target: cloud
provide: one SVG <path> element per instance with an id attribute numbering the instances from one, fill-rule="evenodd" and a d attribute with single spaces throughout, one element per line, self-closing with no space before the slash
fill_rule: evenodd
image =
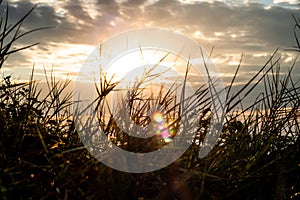
<path id="1" fill-rule="evenodd" d="M 130 6 L 138 6 L 142 5 L 148 1 L 146 0 L 128 0 L 124 2 L 123 5 Z"/>
<path id="2" fill-rule="evenodd" d="M 159 25 L 181 29 L 185 33 L 193 33 L 199 30 L 206 38 L 214 38 L 217 40 L 216 45 L 220 48 L 228 48 L 240 50 L 244 49 L 252 50 L 264 48 L 266 50 L 279 47 L 292 45 L 294 42 L 292 31 L 293 24 L 294 24 L 290 10 L 285 8 L 277 7 L 273 7 L 267 10 L 259 4 L 251 4 L 238 7 L 240 8 L 231 7 L 226 4 L 218 2 L 212 3 L 208 3 L 204 2 L 200 3 L 177 5 L 179 4 L 170 0 L 168 4 L 162 4 L 159 2 L 145 9 L 145 14 L 149 20 L 153 22 L 154 25 Z M 214 36 L 216 32 L 223 33 L 223 36 L 219 37 Z"/>
<path id="3" fill-rule="evenodd" d="M 40 3 L 23 25 L 26 30 L 47 26 L 55 27 L 51 29 L 34 33 L 19 41 L 18 45 L 22 45 L 37 42 L 43 42 L 35 50 L 37 55 L 50 54 L 55 44 L 63 48 L 72 48 L 69 44 L 97 46 L 101 40 L 106 39 L 120 32 L 148 26 L 168 28 L 179 31 L 199 41 L 208 40 L 211 46 L 215 46 L 215 53 L 216 59 L 223 60 L 222 66 L 224 70 L 232 70 L 232 63 L 238 62 L 240 54 L 251 55 L 266 53 L 271 54 L 277 47 L 288 48 L 295 44 L 293 29 L 294 22 L 292 16 L 300 17 L 294 1 L 273 1 L 273 6 L 266 8 L 267 1 L 247 1 L 237 4 L 233 1 L 200 1 L 158 0 L 129 0 L 125 1 L 103 0 L 71 0 L 62 2 L 46 3 Z M 15 1 L 9 4 L 10 22 L 12 23 L 23 17 L 25 13 L 35 5 L 36 1 L 24 1 Z M 248 67 L 245 71 L 249 70 L 254 63 L 262 63 L 266 61 L 266 57 L 247 56 L 244 61 Z M 26 62 L 28 61 L 24 52 L 19 58 Z M 4 10 L 6 6 L 3 2 L 0 7 L 0 11 Z M 61 65 L 69 65 L 64 58 Z M 285 4 L 290 6 L 281 6 Z M 58 59 L 55 63 L 58 65 Z"/>
<path id="4" fill-rule="evenodd" d="M 278 4 L 282 3 L 293 4 L 299 4 L 299 0 L 273 0 L 273 3 Z"/>
<path id="5" fill-rule="evenodd" d="M 257 51 L 268 48 L 268 50 L 280 47 L 288 47 L 294 44 L 292 10 L 276 6 L 266 9 L 260 4 L 244 4 L 238 7 L 232 7 L 225 3 L 216 1 L 212 3 L 204 2 L 195 2 L 192 4 L 186 4 L 173 0 L 161 0 L 146 6 L 147 1 L 128 0 L 122 3 L 118 3 L 110 0 L 99 0 L 90 2 L 77 0 L 75 1 L 69 1 L 61 8 L 65 12 L 63 16 L 60 15 L 59 10 L 55 10 L 51 4 L 38 6 L 26 22 L 25 27 L 28 30 L 39 27 L 48 26 L 56 27 L 48 32 L 37 33 L 34 38 L 38 38 L 56 42 L 62 42 L 91 44 L 96 42 L 100 35 L 112 35 L 124 28 L 136 28 L 148 25 L 159 27 L 173 28 L 189 35 L 193 37 L 196 32 L 201 33 L 202 39 L 209 39 L 211 43 L 216 42 L 215 46 L 224 49 L 229 46 L 233 50 L 239 51 L 243 49 L 253 51 Z M 26 1 L 15 2 L 14 6 L 10 6 L 10 10 L 12 21 L 15 21 L 23 16 L 26 11 L 33 7 L 34 4 Z M 94 18 L 88 13 L 93 11 L 85 9 L 85 4 L 93 4 Z M 6 5 L 2 4 L 1 9 Z"/>

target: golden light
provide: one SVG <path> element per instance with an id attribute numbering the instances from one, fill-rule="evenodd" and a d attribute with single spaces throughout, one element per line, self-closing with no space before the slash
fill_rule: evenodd
<path id="1" fill-rule="evenodd" d="M 164 119 L 162 114 L 159 112 L 155 112 L 153 115 L 153 119 L 158 123 L 164 122 L 163 121 Z"/>
<path id="2" fill-rule="evenodd" d="M 171 54 L 165 51 L 160 51 L 156 49 L 155 50 L 151 49 L 144 49 L 142 50 L 138 49 L 134 51 L 129 52 L 124 55 L 122 55 L 114 60 L 110 62 L 108 69 L 106 72 L 109 79 L 113 77 L 113 81 L 116 82 L 122 81 L 127 83 L 129 82 L 133 83 L 138 77 L 142 77 L 145 72 L 150 71 L 154 74 L 160 74 L 160 81 L 168 77 L 173 76 L 171 77 L 177 76 L 178 78 L 178 73 L 183 70 L 182 66 L 185 61 L 181 58 L 176 55 Z M 151 83 L 155 83 L 155 79 L 154 81 Z"/>

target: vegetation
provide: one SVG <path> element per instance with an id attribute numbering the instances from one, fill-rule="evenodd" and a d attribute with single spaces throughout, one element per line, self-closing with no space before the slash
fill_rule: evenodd
<path id="1" fill-rule="evenodd" d="M 185 153 L 176 162 L 158 171 L 139 174 L 120 172 L 105 166 L 92 157 L 82 144 L 76 130 L 70 109 L 73 104 L 72 99 L 72 93 L 65 92 L 69 86 L 70 81 L 56 81 L 54 77 L 45 73 L 47 80 L 48 92 L 44 97 L 38 89 L 38 83 L 33 80 L 34 69 L 30 83 L 13 83 L 11 77 L 6 77 L 1 81 L 0 89 L 0 199 L 7 199 L 297 199 L 300 195 L 300 150 L 299 127 L 300 96 L 299 83 L 293 79 L 292 70 L 297 66 L 293 66 L 285 76 L 280 76 L 280 59 L 275 59 L 276 52 L 249 82 L 236 93 L 232 93 L 232 87 L 241 65 L 237 69 L 231 84 L 227 89 L 226 118 L 222 132 L 217 144 L 214 148 L 206 157 L 199 159 L 198 154 L 202 144 L 195 141 Z M 20 26 L 31 11 L 13 26 L 7 26 L 7 13 L 1 21 L 2 26 L 0 37 L 2 64 L 8 55 L 18 50 L 8 51 L 19 37 L 25 35 L 19 33 Z M 154 149 L 145 149 L 139 146 L 140 141 L 136 141 L 122 133 L 112 121 L 103 119 L 99 112 L 101 125 L 108 135 L 116 135 L 114 143 L 120 142 L 120 147 L 130 150 L 149 151 Z M 128 104 L 132 106 L 131 118 L 138 124 L 146 123 L 144 105 L 149 104 L 149 99 L 143 99 L 139 89 L 130 94 Z M 160 92 L 156 97 L 156 101 L 163 105 L 175 116 L 180 104 L 167 93 Z M 103 77 L 98 86 L 99 102 L 99 111 L 106 96 L 113 90 L 116 85 Z M 203 106 L 197 138 L 203 140 L 209 124 L 209 114 L 207 108 Z M 264 89 L 250 106 L 244 107 L 242 98 L 251 94 L 251 90 L 259 85 L 263 85 Z M 297 45 L 293 50 L 300 51 L 297 33 L 300 27 L 300 20 L 295 19 L 295 36 Z M 8 34 L 14 29 L 18 30 L 8 44 L 4 44 Z M 206 101 L 200 105 L 208 105 Z"/>

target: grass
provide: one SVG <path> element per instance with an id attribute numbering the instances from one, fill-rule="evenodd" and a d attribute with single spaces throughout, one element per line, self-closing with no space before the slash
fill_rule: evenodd
<path id="1" fill-rule="evenodd" d="M 226 112 L 224 126 L 217 144 L 206 157 L 199 159 L 198 155 L 202 146 L 196 139 L 186 152 L 174 163 L 160 170 L 147 173 L 137 174 L 120 172 L 105 166 L 92 157 L 83 146 L 76 130 L 71 110 L 73 93 L 64 92 L 69 88 L 70 81 L 58 81 L 50 74 L 45 73 L 47 80 L 47 93 L 43 97 L 38 87 L 39 83 L 33 80 L 34 69 L 29 83 L 14 83 L 11 77 L 5 77 L 1 82 L 0 91 L 0 199 L 7 199 L 297 199 L 300 195 L 300 145 L 299 132 L 300 90 L 298 80 L 294 80 L 292 74 L 294 65 L 285 76 L 280 76 L 280 59 L 275 59 L 276 52 L 257 73 L 237 92 L 233 93 L 231 89 L 242 65 L 238 66 L 234 77 L 227 91 Z M 130 137 L 119 130 L 114 121 L 119 116 L 105 118 L 111 114 L 104 108 L 106 98 L 117 85 L 109 81 L 104 74 L 98 85 L 98 114 L 100 125 L 108 136 L 112 136 L 114 142 L 124 149 L 141 152 L 149 152 L 166 144 L 155 137 L 143 141 Z M 175 99 L 171 91 L 159 91 L 151 98 L 144 96 L 142 84 L 147 80 L 143 79 L 128 95 L 126 101 L 129 106 L 131 119 L 142 126 L 150 123 L 145 114 L 157 103 L 166 108 L 166 117 L 175 121 L 172 126 L 177 127 L 183 99 Z M 211 102 L 202 98 L 209 89 L 204 87 L 198 90 L 200 124 L 196 137 L 201 142 L 208 131 Z M 11 30 L 18 30 L 28 14 L 12 27 L 7 25 L 7 15 L 2 20 L 0 44 L 4 44 L 4 39 Z M 255 99 L 252 104 L 245 107 L 243 97 L 252 95 L 251 91 L 260 84 L 265 88 Z M 7 45 L 1 45 L 1 58 L 3 64 L 8 55 L 17 51 L 8 51 L 20 35 L 16 35 Z M 297 35 L 300 21 L 295 18 L 295 36 L 297 45 L 293 50 L 300 51 Z"/>

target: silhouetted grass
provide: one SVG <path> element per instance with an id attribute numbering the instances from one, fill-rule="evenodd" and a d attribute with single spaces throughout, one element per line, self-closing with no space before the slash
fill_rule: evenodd
<path id="1" fill-rule="evenodd" d="M 299 173 L 300 155 L 299 127 L 300 95 L 298 80 L 293 80 L 292 71 L 293 65 L 285 76 L 280 76 L 280 59 L 275 60 L 273 55 L 262 68 L 237 92 L 233 93 L 231 89 L 238 74 L 239 66 L 227 91 L 225 122 L 218 143 L 206 157 L 198 159 L 201 143 L 208 130 L 211 116 L 211 101 L 203 97 L 210 91 L 208 87 L 200 87 L 197 91 L 199 114 L 199 128 L 193 143 L 187 151 L 176 162 L 158 171 L 140 174 L 133 174 L 120 172 L 105 166 L 92 157 L 83 146 L 77 133 L 71 110 L 73 94 L 66 92 L 71 81 L 58 81 L 51 75 L 45 74 L 47 81 L 47 91 L 44 97 L 38 89 L 38 83 L 33 80 L 34 70 L 31 79 L 28 83 L 13 83 L 11 77 L 6 77 L 2 80 L 0 90 L 0 199 L 170 199 L 298 199 L 300 194 L 300 177 Z M 130 137 L 120 130 L 114 120 L 122 120 L 104 108 L 107 96 L 114 90 L 117 84 L 109 81 L 104 74 L 97 86 L 99 124 L 109 138 L 121 148 L 138 152 L 150 152 L 166 144 L 160 138 L 154 137 L 143 141 Z M 136 83 L 136 89 L 128 92 L 125 101 L 129 108 L 131 120 L 140 125 L 148 125 L 151 121 L 146 114 L 153 106 L 159 104 L 165 108 L 167 119 L 172 119 L 172 126 L 177 127 L 180 119 L 182 99 L 177 99 L 172 95 L 175 90 L 161 90 L 151 97 L 144 96 L 142 84 L 150 77 L 145 76 L 141 81 Z M 252 95 L 251 90 L 262 84 L 264 88 L 258 96 L 252 97 L 253 103 L 244 107 L 244 97 Z M 13 44 L 14 39 L 9 46 L 1 46 L 2 64 L 8 55 L 6 49 Z M 8 32 L 2 31 L 2 38 Z M 6 24 L 3 29 L 10 30 Z M 0 39 L 1 44 L 4 39 Z"/>

